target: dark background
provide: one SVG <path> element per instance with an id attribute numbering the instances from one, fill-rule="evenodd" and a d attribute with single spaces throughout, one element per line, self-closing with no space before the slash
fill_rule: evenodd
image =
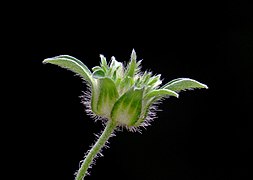
<path id="1" fill-rule="evenodd" d="M 164 101 L 159 107 L 158 118 L 143 133 L 116 132 L 116 137 L 110 138 L 110 149 L 103 149 L 104 158 L 98 158 L 87 180 L 99 179 L 156 180 L 178 179 L 193 180 L 204 179 L 208 180 L 229 179 L 250 179 L 252 171 L 249 165 L 252 161 L 252 129 L 253 125 L 251 116 L 252 102 L 252 86 L 253 45 L 252 4 L 246 3 L 235 3 L 231 2 L 207 4 L 194 3 L 162 5 L 144 4 L 138 6 L 134 4 L 120 4 L 111 11 L 98 9 L 92 13 L 85 13 L 90 6 L 83 6 L 83 10 L 71 12 L 54 7 L 41 11 L 41 16 L 37 16 L 32 19 L 33 11 L 40 14 L 35 7 L 28 15 L 17 19 L 22 24 L 15 24 L 16 29 L 11 36 L 15 39 L 10 46 L 15 48 L 9 56 L 15 57 L 15 76 L 10 81 L 14 88 L 12 108 L 17 110 L 9 114 L 11 127 L 14 139 L 10 142 L 13 151 L 12 155 L 11 168 L 15 167 L 13 162 L 20 162 L 19 173 L 11 175 L 28 179 L 49 179 L 66 180 L 73 179 L 80 161 L 95 139 L 94 133 L 98 134 L 103 129 L 100 122 L 94 122 L 85 112 L 79 96 L 86 90 L 86 86 L 79 77 L 68 71 L 55 66 L 42 64 L 43 59 L 63 54 L 72 55 L 82 61 L 90 68 L 99 64 L 99 54 L 104 54 L 109 60 L 112 55 L 119 61 L 128 61 L 133 47 L 136 51 L 139 59 L 143 59 L 143 70 L 149 69 L 156 73 L 162 74 L 164 82 L 180 77 L 187 77 L 195 79 L 208 85 L 210 89 L 181 92 L 179 99 L 171 98 Z"/>

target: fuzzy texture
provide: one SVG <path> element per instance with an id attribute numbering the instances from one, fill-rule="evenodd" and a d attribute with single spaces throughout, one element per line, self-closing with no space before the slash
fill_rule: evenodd
<path id="1" fill-rule="evenodd" d="M 121 131 L 125 129 L 132 132 L 141 132 L 141 127 L 146 129 L 156 117 L 159 103 L 166 98 L 173 96 L 179 98 L 178 92 L 186 90 L 191 90 L 197 88 L 208 88 L 206 85 L 189 78 L 180 78 L 170 81 L 162 86 L 161 75 L 146 71 L 141 72 L 141 61 L 137 61 L 137 57 L 134 49 L 131 54 L 130 61 L 127 63 L 118 62 L 114 56 L 113 56 L 108 64 L 104 55 L 100 55 L 101 60 L 100 65 L 93 67 L 91 72 L 80 60 L 68 55 L 62 55 L 46 59 L 42 63 L 47 63 L 54 64 L 72 71 L 81 77 L 87 85 L 87 90 L 81 96 L 81 101 L 85 106 L 86 113 L 92 117 L 95 121 L 102 121 L 104 126 L 104 130 L 100 135 L 96 135 L 96 143 L 92 145 L 90 150 L 85 154 L 85 158 L 76 174 L 76 180 L 81 180 L 88 174 L 88 169 L 94 165 L 96 157 L 103 156 L 101 152 L 103 147 L 107 147 L 107 143 L 109 138 L 114 135 L 113 131 Z"/>
<path id="2" fill-rule="evenodd" d="M 89 89 L 81 96 L 82 98 L 81 102 L 85 105 L 85 110 L 95 121 L 100 120 L 104 123 L 111 120 L 113 121 L 117 121 L 119 127 L 125 128 L 131 131 L 136 132 L 136 131 L 140 132 L 140 127 L 145 127 L 149 125 L 156 116 L 157 106 L 161 100 L 171 96 L 178 97 L 178 92 L 186 90 L 191 90 L 197 88 L 208 88 L 206 85 L 189 78 L 178 78 L 171 81 L 162 86 L 161 74 L 154 74 L 149 71 L 141 72 L 141 66 L 142 60 L 137 60 L 136 52 L 133 49 L 129 62 L 118 62 L 113 55 L 108 63 L 105 56 L 101 55 L 100 56 L 101 61 L 99 66 L 95 66 L 91 70 L 79 60 L 69 55 L 62 55 L 46 59 L 42 62 L 54 64 L 67 69 L 71 70 L 83 78 Z"/>
<path id="3" fill-rule="evenodd" d="M 79 59 L 66 55 L 57 56 L 53 58 L 44 59 L 44 63 L 51 63 L 68 69 L 80 75 L 88 86 L 88 89 L 82 97 L 82 102 L 86 108 L 86 112 L 96 121 L 101 119 L 104 123 L 111 120 L 117 122 L 119 127 L 124 127 L 130 131 L 140 131 L 138 127 L 145 127 L 149 125 L 155 117 L 156 105 L 163 99 L 171 96 L 178 97 L 178 92 L 185 90 L 196 88 L 207 88 L 207 86 L 195 80 L 187 78 L 180 78 L 172 80 L 161 87 L 162 82 L 160 73 L 153 75 L 153 73 L 148 71 L 141 72 L 141 60 L 137 61 L 137 56 L 134 49 L 131 54 L 130 61 L 127 63 L 118 62 L 114 56 L 111 59 L 109 63 L 103 55 L 100 55 L 101 63 L 100 61 L 100 66 L 93 67 L 91 72 Z"/>

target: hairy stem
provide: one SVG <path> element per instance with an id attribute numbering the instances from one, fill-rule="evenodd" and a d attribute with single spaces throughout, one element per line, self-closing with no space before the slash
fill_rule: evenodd
<path id="1" fill-rule="evenodd" d="M 117 125 L 117 123 L 112 121 L 113 120 L 109 120 L 103 132 L 95 144 L 89 152 L 85 159 L 84 160 L 80 168 L 77 173 L 76 180 L 84 180 L 82 179 L 86 176 L 88 168 L 89 168 L 93 160 L 100 151 L 110 137 L 114 130 Z"/>

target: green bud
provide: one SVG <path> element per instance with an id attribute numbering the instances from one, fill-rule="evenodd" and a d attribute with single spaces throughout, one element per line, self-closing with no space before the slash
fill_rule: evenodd
<path id="1" fill-rule="evenodd" d="M 91 107 L 95 114 L 109 119 L 110 117 L 111 112 L 114 105 L 119 96 L 119 95 L 114 82 L 109 78 L 100 78 L 102 79 L 98 79 L 96 85 L 92 91 L 92 98 Z"/>
<path id="2" fill-rule="evenodd" d="M 119 124 L 120 125 L 125 125 L 129 127 L 132 126 L 134 126 L 136 122 L 137 122 L 141 114 L 142 110 L 142 103 L 143 93 L 143 89 L 135 88 L 133 87 L 130 89 L 119 98 L 116 102 L 113 108 L 111 113 L 111 117 L 113 121 L 117 121 Z"/>
<path id="3" fill-rule="evenodd" d="M 96 66 L 92 68 L 92 72 L 79 60 L 73 57 L 65 55 L 47 59 L 42 62 L 55 64 L 61 67 L 69 69 L 78 74 L 84 79 L 91 88 L 91 97 L 84 97 L 89 100 L 85 103 L 92 113 L 97 116 L 107 120 L 117 122 L 118 126 L 122 126 L 126 127 L 130 130 L 140 126 L 146 126 L 154 117 L 155 110 L 152 106 L 157 102 L 167 97 L 173 96 L 178 98 L 178 92 L 189 89 L 198 88 L 208 88 L 206 85 L 194 80 L 187 78 L 179 78 L 171 81 L 160 87 L 162 80 L 160 79 L 161 75 L 157 75 L 153 76 L 151 72 L 140 73 L 140 67 L 141 61 L 137 61 L 137 57 L 134 49 L 131 54 L 130 61 L 125 68 L 122 63 L 117 61 L 113 56 L 109 64 L 108 64 L 104 56 L 100 54 L 101 61 L 100 66 Z"/>

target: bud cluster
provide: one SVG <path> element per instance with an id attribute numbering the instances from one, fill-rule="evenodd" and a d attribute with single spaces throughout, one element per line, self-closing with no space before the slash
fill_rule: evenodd
<path id="1" fill-rule="evenodd" d="M 44 60 L 44 63 L 48 63 L 55 64 L 73 71 L 78 74 L 87 82 L 90 87 L 91 93 L 90 91 L 91 98 L 84 97 L 89 100 L 84 104 L 88 104 L 89 110 L 95 115 L 107 120 L 116 122 L 119 126 L 123 126 L 131 130 L 133 130 L 140 126 L 147 126 L 154 116 L 155 110 L 153 105 L 163 98 L 171 96 L 178 97 L 178 92 L 185 89 L 202 88 L 207 88 L 207 86 L 195 80 L 187 78 L 181 78 L 175 79 L 161 86 L 162 80 L 160 79 L 161 75 L 154 75 L 149 71 L 141 72 L 141 61 L 137 61 L 137 57 L 134 49 L 131 54 L 131 58 L 126 67 L 122 63 L 117 61 L 113 56 L 108 64 L 104 55 L 100 55 L 101 59 L 100 66 L 93 67 L 91 72 L 81 61 L 73 57 L 67 55 L 63 55 Z"/>

